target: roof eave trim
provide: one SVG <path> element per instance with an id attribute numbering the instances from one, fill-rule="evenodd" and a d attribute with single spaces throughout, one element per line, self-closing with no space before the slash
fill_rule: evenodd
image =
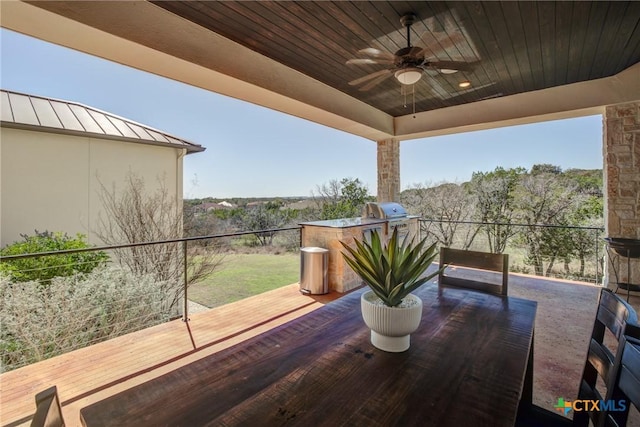
<path id="1" fill-rule="evenodd" d="M 37 125 L 39 126 L 4 121 L 0 121 L 0 127 L 5 128 L 10 128 L 40 132 L 45 133 L 50 133 L 100 139 L 104 139 L 130 143 L 142 144 L 172 148 L 177 149 L 184 149 L 189 154 L 206 151 L 206 148 L 198 145 L 182 145 L 136 138 L 131 138 L 120 136 L 82 131 L 77 131 Z"/>

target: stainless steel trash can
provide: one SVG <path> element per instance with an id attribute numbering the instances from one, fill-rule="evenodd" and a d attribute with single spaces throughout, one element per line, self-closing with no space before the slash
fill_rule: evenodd
<path id="1" fill-rule="evenodd" d="M 318 247 L 305 247 L 301 249 L 300 276 L 300 291 L 304 294 L 324 294 L 328 293 L 328 258 L 329 250 Z"/>

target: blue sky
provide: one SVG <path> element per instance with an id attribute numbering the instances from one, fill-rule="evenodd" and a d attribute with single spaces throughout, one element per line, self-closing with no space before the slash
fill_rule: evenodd
<path id="1" fill-rule="evenodd" d="M 2 29 L 0 33 L 0 84 L 3 89 L 77 102 L 133 120 L 205 146 L 206 152 L 187 156 L 184 169 L 184 197 L 219 197 L 308 196 L 321 184 L 347 177 L 358 178 L 367 185 L 371 194 L 376 192 L 376 144 L 371 141 L 291 116 L 116 64 Z M 537 163 L 551 163 L 564 168 L 602 169 L 602 119 L 600 115 L 581 118 L 401 142 L 401 188 L 418 183 L 435 183 L 443 181 L 468 181 L 474 171 L 489 171 L 501 166 L 506 168 L 521 166 L 528 168 Z"/>

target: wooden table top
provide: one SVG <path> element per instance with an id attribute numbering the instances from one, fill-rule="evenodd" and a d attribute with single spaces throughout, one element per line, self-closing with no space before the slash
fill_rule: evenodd
<path id="1" fill-rule="evenodd" d="M 415 292 L 424 300 L 423 317 L 419 329 L 411 335 L 411 348 L 403 353 L 387 353 L 372 347 L 369 338 L 370 331 L 362 321 L 359 298 L 364 289 L 349 294 L 307 315 L 232 347 L 82 409 L 81 419 L 84 426 L 269 426 L 273 425 L 328 426 L 355 426 L 513 426 L 521 395 L 530 400 L 531 353 L 536 309 L 536 302 L 510 297 L 502 297 L 461 289 L 446 288 L 442 297 L 438 297 L 436 285 L 427 285 Z"/>

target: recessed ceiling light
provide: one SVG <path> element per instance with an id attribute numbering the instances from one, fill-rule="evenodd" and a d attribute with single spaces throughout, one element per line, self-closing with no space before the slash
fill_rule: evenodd
<path id="1" fill-rule="evenodd" d="M 471 82 L 469 81 L 461 81 L 458 86 L 461 88 L 466 88 L 471 86 Z"/>

